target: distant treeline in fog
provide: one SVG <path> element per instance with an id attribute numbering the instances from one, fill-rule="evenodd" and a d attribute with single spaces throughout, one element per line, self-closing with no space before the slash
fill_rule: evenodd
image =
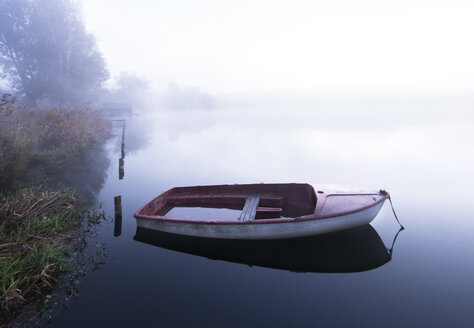
<path id="1" fill-rule="evenodd" d="M 99 107 L 103 102 L 129 103 L 141 108 L 177 110 L 197 109 L 206 110 L 214 109 L 216 101 L 213 96 L 194 87 L 180 87 L 174 83 L 170 84 L 168 90 L 156 97 L 151 96 L 149 81 L 133 72 L 117 72 L 111 77 L 107 68 L 107 63 L 97 45 L 94 36 L 86 30 L 79 2 L 75 0 L 0 0 L 0 97 L 5 94 L 11 94 L 16 103 L 29 107 L 50 107 L 64 109 L 78 107 Z"/>

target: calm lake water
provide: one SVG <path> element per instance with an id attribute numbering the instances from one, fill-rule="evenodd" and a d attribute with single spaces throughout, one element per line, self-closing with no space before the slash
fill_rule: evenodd
<path id="1" fill-rule="evenodd" d="M 90 243 L 92 253 L 95 240 L 106 245 L 105 263 L 79 281 L 79 296 L 69 303 L 48 326 L 53 327 L 153 326 L 170 327 L 296 327 L 402 327 L 472 327 L 474 323 L 474 214 L 471 190 L 473 178 L 474 121 L 469 109 L 447 102 L 442 106 L 414 103 L 392 105 L 383 103 L 359 104 L 352 110 L 342 105 L 319 109 L 247 109 L 233 108 L 210 111 L 161 112 L 140 115 L 126 122 L 125 140 L 124 178 L 119 181 L 121 122 L 116 123 L 117 137 L 86 160 L 89 194 L 113 216 L 113 197 L 121 194 L 123 206 L 123 228 L 120 237 L 113 237 L 113 223 L 104 223 Z M 285 247 L 276 246 L 248 266 L 242 257 L 233 262 L 171 250 L 135 240 L 136 226 L 133 213 L 151 198 L 174 186 L 260 182 L 306 182 L 316 186 L 334 185 L 376 190 L 383 188 L 390 192 L 399 218 L 406 229 L 398 235 L 391 258 L 377 255 L 389 248 L 398 230 L 398 225 L 387 202 L 368 230 L 358 235 L 335 237 L 345 250 L 334 252 L 317 241 L 295 246 L 304 255 L 298 264 L 315 271 L 329 262 L 344 266 L 347 272 L 369 267 L 367 271 L 347 273 L 322 272 L 294 272 L 294 267 L 271 268 L 266 261 L 287 261 Z M 351 257 L 351 248 L 362 252 Z"/>

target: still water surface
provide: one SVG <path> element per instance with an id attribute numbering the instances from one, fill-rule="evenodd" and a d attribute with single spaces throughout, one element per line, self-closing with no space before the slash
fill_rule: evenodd
<path id="1" fill-rule="evenodd" d="M 142 326 L 183 327 L 261 327 L 265 326 L 380 327 L 422 326 L 431 327 L 468 327 L 474 325 L 474 212 L 471 192 L 474 137 L 473 120 L 464 111 L 433 110 L 426 117 L 409 108 L 399 115 L 386 109 L 383 116 L 373 107 L 356 112 L 334 109 L 333 114 L 307 109 L 296 110 L 251 110 L 231 109 L 211 111 L 143 114 L 126 122 L 124 178 L 119 180 L 121 126 L 117 124 L 117 138 L 111 141 L 97 164 L 90 158 L 91 167 L 110 161 L 101 178 L 93 174 L 94 183 L 104 180 L 100 187 L 90 191 L 109 214 L 113 216 L 113 197 L 121 194 L 123 206 L 123 228 L 120 237 L 113 237 L 113 223 L 103 223 L 95 238 L 105 244 L 107 255 L 104 266 L 81 279 L 78 298 L 70 302 L 48 326 L 57 327 Z M 172 250 L 135 240 L 136 226 L 133 213 L 152 197 L 174 186 L 258 182 L 306 182 L 318 187 L 330 184 L 376 190 L 383 188 L 391 193 L 398 216 L 406 229 L 398 235 L 391 258 L 384 248 L 389 248 L 399 228 L 387 202 L 368 230 L 354 237 L 338 237 L 337 244 L 343 244 L 341 252 L 332 252 L 316 242 L 264 250 L 262 257 L 250 261 L 251 267 L 233 249 L 227 253 L 235 262 L 209 258 Z M 281 258 L 287 262 L 292 255 L 288 247 L 297 251 L 303 264 L 314 264 L 313 270 L 296 270 L 292 267 L 272 268 L 268 261 Z M 297 271 L 318 271 L 318 264 L 328 260 L 349 268 L 338 272 L 292 272 Z M 375 258 L 371 255 L 381 249 L 383 254 L 367 271 L 346 273 L 341 271 L 358 271 Z M 362 249 L 362 256 L 348 257 L 352 249 Z M 253 246 L 244 249 L 249 255 Z"/>

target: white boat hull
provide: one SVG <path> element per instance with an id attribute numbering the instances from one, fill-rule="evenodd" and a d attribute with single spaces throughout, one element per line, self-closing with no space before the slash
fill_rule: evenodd
<path id="1" fill-rule="evenodd" d="M 261 220 L 257 220 L 250 222 L 230 224 L 218 224 L 211 222 L 207 223 L 175 222 L 159 219 L 149 219 L 137 218 L 137 226 L 143 228 L 164 232 L 182 235 L 208 238 L 231 239 L 275 239 L 296 238 L 317 235 L 347 229 L 368 224 L 374 219 L 385 202 L 381 201 L 373 206 L 359 211 L 344 215 L 320 219 L 314 219 L 306 220 L 296 218 L 289 222 L 279 222 L 266 223 Z"/>

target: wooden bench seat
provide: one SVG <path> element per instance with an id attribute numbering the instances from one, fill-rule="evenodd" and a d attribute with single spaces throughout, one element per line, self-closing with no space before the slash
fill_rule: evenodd
<path id="1" fill-rule="evenodd" d="M 258 207 L 255 219 L 261 219 L 280 218 L 282 215 L 282 208 L 270 207 Z"/>
<path id="2" fill-rule="evenodd" d="M 250 221 L 254 220 L 256 215 L 257 209 L 260 199 L 260 195 L 254 194 L 250 194 L 246 199 L 246 201 L 241 213 L 240 217 L 237 219 L 240 221 Z"/>

